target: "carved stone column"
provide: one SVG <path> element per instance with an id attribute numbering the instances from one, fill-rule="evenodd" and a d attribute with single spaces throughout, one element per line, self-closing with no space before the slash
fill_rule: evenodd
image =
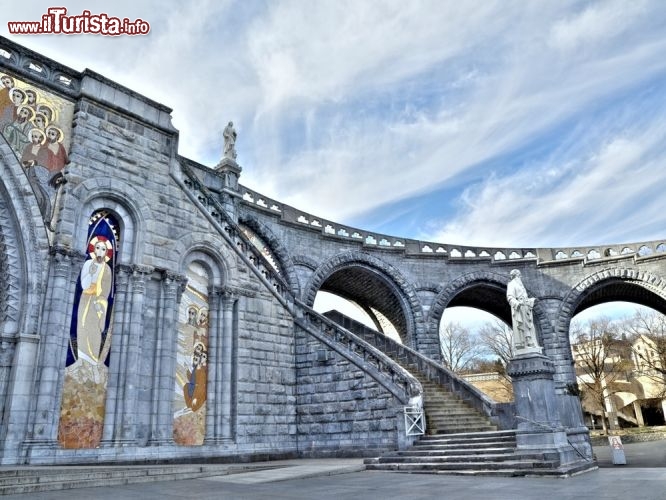
<path id="1" fill-rule="evenodd" d="M 112 332 L 111 347 L 109 357 L 109 375 L 107 385 L 107 390 L 104 425 L 102 439 L 102 446 L 113 445 L 113 440 L 120 435 L 116 431 L 121 417 L 123 405 L 121 396 L 124 377 L 121 377 L 122 367 L 122 349 L 124 338 L 123 334 L 127 308 L 129 283 L 132 270 L 131 266 L 123 265 L 116 265 L 115 270 L 115 293 L 114 308 L 111 327 Z"/>
<path id="2" fill-rule="evenodd" d="M 221 299 L 225 289 L 213 285 L 208 291 L 209 310 L 208 351 L 206 411 L 206 426 L 204 444 L 215 444 L 219 442 L 221 437 L 219 432 L 221 417 L 221 394 L 222 360 L 221 356 L 222 338 L 222 320 Z"/>
<path id="3" fill-rule="evenodd" d="M 183 290 L 187 281 L 186 277 L 166 270 L 163 275 L 160 309 L 158 316 L 159 320 L 159 325 L 154 367 L 153 398 L 151 421 L 150 444 L 156 446 L 174 444 L 173 437 L 173 407 L 175 370 L 178 309 Z"/>
<path id="4" fill-rule="evenodd" d="M 146 279 L 154 271 L 152 267 L 134 265 L 132 268 L 130 300 L 130 310 L 129 321 L 126 325 L 126 341 L 127 349 L 125 353 L 124 372 L 120 375 L 125 378 L 122 387 L 124 413 L 122 417 L 122 427 L 121 436 L 123 441 L 133 445 L 136 438 L 136 427 L 138 419 L 137 410 L 137 395 L 138 391 L 136 383 L 139 376 L 139 364 L 144 327 L 143 320 L 144 299 L 146 287 Z"/>
<path id="5" fill-rule="evenodd" d="M 233 418 L 232 411 L 233 395 L 232 393 L 234 385 L 233 380 L 233 352 L 235 339 L 234 338 L 234 306 L 238 299 L 237 295 L 233 293 L 227 293 L 224 297 L 222 302 L 223 308 L 223 321 L 221 353 L 220 357 L 222 370 L 220 385 L 221 405 L 220 411 L 221 421 L 219 430 L 221 438 L 225 441 L 232 441 L 234 436 L 232 425 Z"/>
<path id="6" fill-rule="evenodd" d="M 36 383 L 37 391 L 31 437 L 26 444 L 29 447 L 38 446 L 57 447 L 57 437 L 65 362 L 65 353 L 69 344 L 74 292 L 80 268 L 84 259 L 83 255 L 62 247 L 56 246 L 51 251 L 51 264 L 49 274 L 49 285 L 47 293 L 41 330 L 39 371 Z"/>

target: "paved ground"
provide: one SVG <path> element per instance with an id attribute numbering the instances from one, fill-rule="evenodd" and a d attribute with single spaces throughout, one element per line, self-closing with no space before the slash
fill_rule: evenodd
<path id="1" fill-rule="evenodd" d="M 362 468 L 361 459 L 322 460 L 297 460 L 280 462 L 283 468 L 201 479 L 163 482 L 104 488 L 91 488 L 21 495 L 11 495 L 3 498 L 39 500 L 121 500 L 125 499 L 158 500 L 188 499 L 291 500 L 308 499 L 327 500 L 402 499 L 414 500 L 440 498 L 462 500 L 484 498 L 495 500 L 565 499 L 619 499 L 664 500 L 666 496 L 666 441 L 626 444 L 625 449 L 628 466 L 611 466 L 609 447 L 595 447 L 601 469 L 566 479 L 544 478 L 519 478 L 466 477 L 442 475 L 416 474 L 410 475 L 388 472 L 357 471 Z"/>
<path id="2" fill-rule="evenodd" d="M 627 467 L 631 468 L 636 467 L 662 467 L 666 468 L 666 440 L 624 444 L 625 456 L 627 460 Z M 594 449 L 600 467 L 620 467 L 612 465 L 611 451 L 609 446 L 596 446 Z M 663 497 L 666 498 L 666 490 Z"/>

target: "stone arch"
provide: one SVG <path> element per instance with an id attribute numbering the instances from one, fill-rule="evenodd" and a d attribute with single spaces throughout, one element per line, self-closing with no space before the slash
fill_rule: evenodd
<path id="1" fill-rule="evenodd" d="M 312 306 L 318 291 L 324 287 L 329 279 L 339 272 L 346 271 L 361 273 L 366 279 L 373 280 L 374 284 L 381 286 L 392 297 L 387 297 L 385 304 L 390 303 L 391 313 L 383 312 L 399 331 L 402 329 L 403 342 L 417 349 L 430 356 L 437 356 L 439 351 L 431 353 L 421 341 L 423 335 L 424 317 L 421 304 L 412 285 L 406 279 L 401 272 L 391 265 L 378 258 L 363 252 L 349 251 L 332 257 L 318 267 L 310 277 L 304 289 L 303 300 L 307 305 Z M 330 290 L 345 298 L 354 300 L 364 293 L 360 288 L 350 294 L 341 293 L 333 283 Z M 352 288 L 351 281 L 342 276 L 347 288 Z M 400 313 L 403 317 L 401 321 L 396 319 Z M 366 300 L 374 297 L 364 296 Z M 352 297 L 356 293 L 358 297 Z"/>
<path id="2" fill-rule="evenodd" d="M 0 133 L 0 267 L 0 336 L 12 337 L 29 327 L 26 333 L 37 334 L 43 295 L 49 255 L 49 233 L 39 210 L 37 200 L 20 163 L 2 135 Z"/>
<path id="3" fill-rule="evenodd" d="M 479 271 L 460 276 L 440 289 L 430 309 L 428 317 L 428 331 L 433 337 L 438 335 L 440 322 L 445 309 L 454 306 L 465 306 L 472 307 L 486 311 L 511 325 L 511 311 L 506 298 L 506 288 L 510 276 L 488 271 Z M 536 331 L 539 343 L 548 349 L 546 340 L 550 338 L 551 328 L 544 306 L 538 300 L 533 310 Z M 526 286 L 529 297 L 537 296 L 529 287 L 529 282 Z M 486 295 L 490 292 L 490 298 Z"/>
<path id="4" fill-rule="evenodd" d="M 580 280 L 563 299 L 556 318 L 556 331 L 568 338 L 569 326 L 572 318 L 578 313 L 592 306 L 611 301 L 624 300 L 647 306 L 666 314 L 666 279 L 652 273 L 628 268 L 611 268 L 597 271 Z"/>
<path id="5" fill-rule="evenodd" d="M 187 234 L 175 242 L 175 246 L 170 256 L 171 262 L 178 262 L 178 273 L 184 274 L 189 263 L 198 258 L 207 269 L 213 285 L 220 286 L 237 280 L 236 254 L 229 250 L 224 241 L 213 234 L 200 232 L 194 232 Z"/>
<path id="6" fill-rule="evenodd" d="M 579 312 L 595 305 L 616 300 L 627 300 L 654 308 L 666 314 L 666 280 L 654 274 L 624 267 L 600 269 L 577 282 L 564 297 L 554 319 L 553 337 L 558 344 L 559 351 L 563 356 L 567 357 L 568 363 L 558 368 L 563 383 L 574 383 L 576 378 L 571 351 L 571 345 L 569 336 L 571 319 Z"/>
<path id="7" fill-rule="evenodd" d="M 196 262 L 206 269 L 211 285 L 220 286 L 227 282 L 227 267 L 222 259 L 219 259 L 212 249 L 206 245 L 198 245 L 190 249 L 190 250 L 182 259 L 179 266 L 179 273 L 186 274 L 189 264 Z"/>
<path id="8" fill-rule="evenodd" d="M 294 265 L 299 265 L 309 269 L 315 272 L 319 264 L 316 260 L 310 257 L 303 255 L 295 255 L 293 258 Z"/>
<path id="9" fill-rule="evenodd" d="M 295 263 L 287 248 L 282 242 L 268 226 L 260 221 L 256 217 L 249 215 L 239 217 L 239 223 L 245 225 L 257 234 L 269 247 L 274 256 L 276 257 L 283 276 L 295 297 L 300 295 L 300 284 L 295 267 Z"/>
<path id="10" fill-rule="evenodd" d="M 119 263 L 124 264 L 139 262 L 144 253 L 144 240 L 142 236 L 146 229 L 146 220 L 153 220 L 152 212 L 144 197 L 130 185 L 120 181 L 108 179 L 93 179 L 85 180 L 72 191 L 72 197 L 66 204 L 61 213 L 61 218 L 72 222 L 75 228 L 86 228 L 89 216 L 97 210 L 106 209 L 112 212 L 118 219 L 123 237 Z M 73 248 L 85 248 L 86 231 L 75 230 L 73 235 L 74 241 L 69 242 Z"/>

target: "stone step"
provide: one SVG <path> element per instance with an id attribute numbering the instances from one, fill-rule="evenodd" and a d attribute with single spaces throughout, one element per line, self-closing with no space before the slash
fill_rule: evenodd
<path id="1" fill-rule="evenodd" d="M 449 417 L 454 416 L 476 416 L 479 418 L 486 418 L 474 413 L 473 413 L 467 408 L 458 407 L 438 406 L 434 406 L 432 407 L 424 407 L 427 414 L 434 416 L 445 416 Z"/>
<path id="2" fill-rule="evenodd" d="M 213 474 L 184 472 L 182 473 L 173 472 L 164 474 L 118 477 L 113 477 L 86 479 L 71 479 L 66 475 L 61 476 L 60 480 L 52 480 L 44 482 L 34 482 L 18 484 L 11 484 L 0 486 L 0 495 L 20 494 L 69 489 L 119 485 L 161 481 L 188 479 L 203 477 Z"/>
<path id="3" fill-rule="evenodd" d="M 471 423 L 482 423 L 487 425 L 488 421 L 484 418 L 477 415 L 460 415 L 453 417 L 449 415 L 439 415 L 426 412 L 426 416 L 430 422 L 455 422 L 460 424 Z"/>
<path id="4" fill-rule="evenodd" d="M 12 494 L 42 492 L 77 488 L 120 485 L 158 481 L 166 481 L 216 476 L 273 468 L 269 466 L 257 467 L 241 466 L 223 467 L 207 465 L 192 465 L 183 464 L 176 466 L 160 466 L 138 467 L 112 466 L 28 468 L 21 468 L 12 470 L 6 469 L 0 470 L 0 496 Z"/>
<path id="5" fill-rule="evenodd" d="M 494 463 L 503 462 L 530 461 L 535 462 L 539 461 L 544 462 L 544 455 L 540 453 L 529 453 L 517 455 L 511 453 L 509 454 L 486 454 L 454 455 L 449 456 L 445 455 L 410 456 L 392 455 L 382 456 L 376 459 L 378 463 L 406 463 L 410 464 L 431 463 L 481 463 L 490 462 Z"/>
<path id="6" fill-rule="evenodd" d="M 424 456 L 454 456 L 465 455 L 502 454 L 514 454 L 516 450 L 515 447 L 509 447 L 465 448 L 461 447 L 453 448 L 449 448 L 438 446 L 422 446 L 417 449 L 413 448 L 406 450 L 395 452 L 393 456 Z"/>
<path id="7" fill-rule="evenodd" d="M 473 450 L 500 449 L 509 449 L 514 450 L 516 446 L 515 442 L 501 442 L 497 443 L 489 442 L 488 443 L 478 444 L 466 443 L 444 444 L 415 443 L 410 450 L 438 451 L 459 450 L 466 450 L 471 452 Z"/>
<path id="8" fill-rule="evenodd" d="M 452 443 L 456 442 L 465 443 L 476 443 L 491 440 L 496 440 L 500 441 L 510 439 L 516 440 L 516 434 L 515 430 L 495 430 L 497 431 L 481 432 L 465 432 L 449 435 L 445 438 L 432 436 L 422 436 L 419 442 L 430 441 L 437 441 L 443 443 Z"/>
<path id="9" fill-rule="evenodd" d="M 498 430 L 495 426 L 489 425 L 464 425 L 460 426 L 454 425 L 434 425 L 429 428 L 429 435 L 446 435 L 459 433 L 462 431 L 467 430 L 477 432 L 482 432 Z"/>
<path id="10" fill-rule="evenodd" d="M 423 405 L 426 412 L 431 411 L 458 411 L 463 412 L 467 414 L 474 415 L 485 416 L 480 414 L 474 410 L 465 405 L 461 403 L 427 403 Z"/>
<path id="11" fill-rule="evenodd" d="M 5 471 L 0 471 L 0 486 L 15 484 L 26 484 L 34 482 L 44 483 L 53 482 L 61 482 L 65 478 L 70 481 L 103 479 L 126 478 L 167 475 L 176 473 L 199 474 L 205 473 L 206 469 L 201 466 L 183 466 L 178 468 L 170 467 L 132 468 L 128 467 L 106 468 L 98 469 L 94 467 L 67 469 L 38 469 L 31 471 L 27 470 Z"/>
<path id="12" fill-rule="evenodd" d="M 366 470 L 405 471 L 413 472 L 426 471 L 463 470 L 478 470 L 482 467 L 485 470 L 501 470 L 505 469 L 514 470 L 528 470 L 551 469 L 557 468 L 558 463 L 551 461 L 529 460 L 506 460 L 508 461 L 470 462 L 453 462 L 449 463 L 443 462 L 400 463 L 366 463 Z"/>

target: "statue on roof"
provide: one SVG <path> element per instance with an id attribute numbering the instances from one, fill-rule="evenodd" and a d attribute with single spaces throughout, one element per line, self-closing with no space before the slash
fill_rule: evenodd
<path id="1" fill-rule="evenodd" d="M 233 122 L 230 121 L 223 131 L 224 147 L 223 156 L 230 159 L 235 160 L 237 156 L 235 146 L 237 134 L 233 126 Z"/>

